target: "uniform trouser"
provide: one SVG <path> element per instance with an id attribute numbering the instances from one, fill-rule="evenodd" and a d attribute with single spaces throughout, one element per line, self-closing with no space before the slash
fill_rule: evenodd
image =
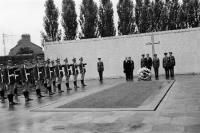
<path id="1" fill-rule="evenodd" d="M 14 95 L 17 96 L 18 96 L 18 91 L 17 84 L 15 84 L 14 87 Z"/>
<path id="2" fill-rule="evenodd" d="M 9 103 L 13 103 L 13 96 L 15 96 L 11 93 L 7 95 Z"/>
<path id="3" fill-rule="evenodd" d="M 86 85 L 84 83 L 85 73 L 81 73 L 81 84 L 84 85 Z"/>
<path id="4" fill-rule="evenodd" d="M 0 95 L 3 100 L 5 96 L 5 92 L 3 88 L 0 92 Z"/>
<path id="5" fill-rule="evenodd" d="M 41 96 L 40 83 L 39 82 L 41 81 L 37 81 L 36 88 L 36 94 L 37 96 Z"/>
<path id="6" fill-rule="evenodd" d="M 131 76 L 129 76 L 130 80 L 133 80 L 133 70 L 131 70 L 129 75 Z"/>
<path id="7" fill-rule="evenodd" d="M 77 81 L 78 74 L 74 74 L 73 77 L 74 81 Z"/>
<path id="8" fill-rule="evenodd" d="M 78 74 L 74 74 L 73 76 L 74 80 L 74 87 L 77 88 L 78 87 L 77 84 L 77 80 Z"/>
<path id="9" fill-rule="evenodd" d="M 66 84 L 65 82 L 67 89 L 71 88 L 69 86 L 69 82 L 70 76 L 67 75 L 65 76 L 66 80 Z"/>
<path id="10" fill-rule="evenodd" d="M 128 72 L 125 72 L 126 79 L 128 82 Z"/>
<path id="11" fill-rule="evenodd" d="M 46 95 L 48 93 L 47 84 L 45 80 L 44 82 L 44 86 L 46 90 L 45 89 Z"/>
<path id="12" fill-rule="evenodd" d="M 36 89 L 36 92 L 37 96 L 41 96 L 41 91 L 38 87 L 38 89 Z"/>
<path id="13" fill-rule="evenodd" d="M 103 81 L 103 71 L 98 71 L 99 73 L 99 80 L 102 81 Z"/>
<path id="14" fill-rule="evenodd" d="M 61 89 L 62 77 L 59 77 L 58 80 L 58 85 L 57 83 L 58 91 L 61 91 Z"/>
<path id="15" fill-rule="evenodd" d="M 29 92 L 26 90 L 23 92 L 25 99 L 29 99 Z"/>
<path id="16" fill-rule="evenodd" d="M 164 68 L 165 70 L 165 75 L 166 79 L 169 79 L 169 68 Z"/>
<path id="17" fill-rule="evenodd" d="M 155 78 L 155 79 L 159 79 L 159 68 L 155 68 L 154 66 Z"/>
<path id="18" fill-rule="evenodd" d="M 171 79 L 174 79 L 174 67 L 170 67 L 169 70 Z"/>

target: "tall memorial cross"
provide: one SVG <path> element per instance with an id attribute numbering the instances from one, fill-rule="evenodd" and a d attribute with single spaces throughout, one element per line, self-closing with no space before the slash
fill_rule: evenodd
<path id="1" fill-rule="evenodd" d="M 154 42 L 154 35 L 152 33 L 151 38 L 151 42 L 146 43 L 146 45 L 152 45 L 152 58 L 154 56 L 155 52 L 155 46 L 153 45 L 158 44 L 160 44 L 160 41 L 156 42 Z"/>

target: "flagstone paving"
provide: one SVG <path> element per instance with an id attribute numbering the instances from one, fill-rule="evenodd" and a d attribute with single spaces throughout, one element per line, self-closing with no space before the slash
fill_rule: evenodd
<path id="1" fill-rule="evenodd" d="M 43 102 L 39 103 L 33 95 L 34 99 L 28 106 L 23 103 L 23 98 L 20 99 L 20 105 L 16 105 L 12 108 L 13 107 L 8 107 L 7 103 L 3 104 L 0 104 L 0 133 L 200 133 L 200 86 L 199 82 L 200 80 L 200 76 L 185 75 L 187 76 L 177 76 L 176 81 L 157 109 L 156 111 L 118 111 L 96 112 L 32 112 L 28 110 L 38 106 L 53 102 L 67 96 L 67 94 L 62 94 L 62 96 L 55 96 L 51 98 L 45 97 Z M 97 87 L 101 88 L 97 80 L 88 81 L 88 86 L 85 91 L 89 91 L 94 88 Z M 113 79 L 111 80 L 107 80 L 102 87 L 106 87 L 107 85 L 114 84 L 125 79 Z M 72 97 L 76 94 L 71 94 L 68 98 Z M 85 93 L 80 91 L 77 93 Z"/>

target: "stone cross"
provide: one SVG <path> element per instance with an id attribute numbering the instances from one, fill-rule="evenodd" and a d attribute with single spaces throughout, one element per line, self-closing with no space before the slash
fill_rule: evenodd
<path id="1" fill-rule="evenodd" d="M 151 42 L 146 43 L 146 45 L 152 45 L 152 58 L 154 56 L 155 52 L 155 46 L 153 45 L 158 44 L 160 44 L 160 41 L 156 42 L 154 42 L 154 35 L 152 33 L 151 38 Z"/>

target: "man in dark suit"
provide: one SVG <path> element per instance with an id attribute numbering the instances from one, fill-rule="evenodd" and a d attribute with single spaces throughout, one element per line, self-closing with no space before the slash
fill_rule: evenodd
<path id="1" fill-rule="evenodd" d="M 134 61 L 130 58 L 132 57 L 128 57 L 127 66 L 128 80 L 132 80 L 131 81 L 133 80 L 133 75 L 134 65 Z"/>
<path id="2" fill-rule="evenodd" d="M 150 55 L 148 54 L 146 54 L 147 58 L 146 56 L 146 67 L 150 70 L 151 70 L 152 64 L 152 58 L 148 56 Z"/>
<path id="3" fill-rule="evenodd" d="M 141 68 L 146 67 L 147 61 L 144 54 L 142 54 L 141 63 Z"/>
<path id="4" fill-rule="evenodd" d="M 123 72 L 124 72 L 126 77 L 126 81 L 128 81 L 128 77 L 127 68 L 127 63 L 128 59 L 127 56 L 123 62 L 123 70 L 124 68 Z"/>
<path id="5" fill-rule="evenodd" d="M 97 68 L 99 75 L 99 79 L 102 84 L 103 82 L 103 77 L 104 65 L 102 61 L 101 62 L 101 58 L 99 58 L 98 57 Z"/>
<path id="6" fill-rule="evenodd" d="M 173 81 L 174 77 L 174 70 L 175 62 L 175 58 L 172 54 L 172 52 L 169 52 L 169 68 L 170 76 Z"/>
<path id="7" fill-rule="evenodd" d="M 169 78 L 169 65 L 170 61 L 168 55 L 167 57 L 167 53 L 164 53 L 163 63 L 163 67 L 165 70 L 165 76 L 168 81 Z"/>
<path id="8" fill-rule="evenodd" d="M 159 78 L 159 71 L 160 61 L 158 57 L 157 58 L 157 54 L 154 54 L 153 62 L 153 66 L 155 74 L 155 79 L 158 80 Z"/>

